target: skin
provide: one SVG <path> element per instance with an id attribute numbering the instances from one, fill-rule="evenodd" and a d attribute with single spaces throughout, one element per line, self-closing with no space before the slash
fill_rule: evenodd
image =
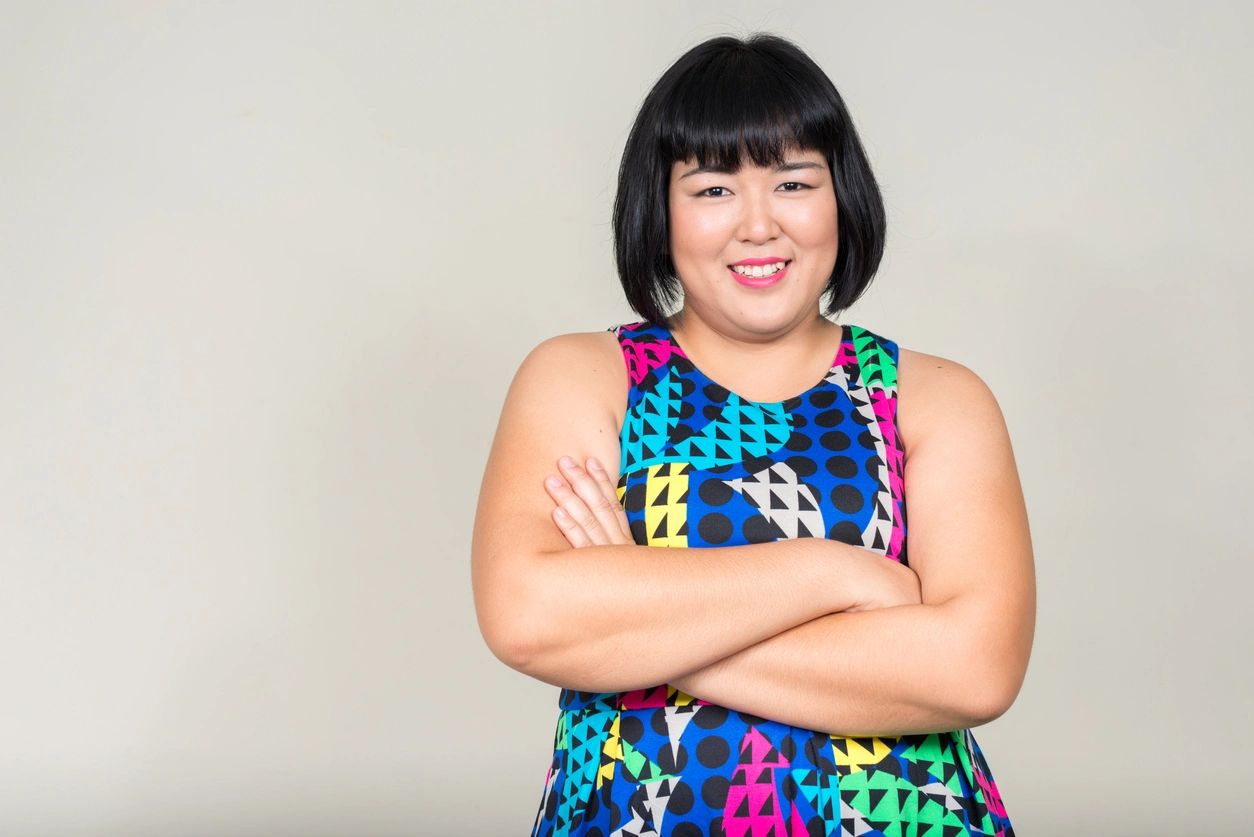
<path id="1" fill-rule="evenodd" d="M 975 373 L 953 360 L 900 348 L 898 384 L 898 427 L 906 455 L 905 475 L 910 517 L 910 568 L 884 560 L 883 571 L 896 576 L 890 595 L 800 625 L 669 683 L 689 694 L 745 711 L 811 727 L 884 734 L 952 728 L 956 716 L 939 708 L 936 693 L 979 690 L 983 702 L 970 718 L 970 726 L 1000 716 L 1016 698 L 1026 670 L 1035 625 L 1035 581 L 1027 515 L 1005 421 L 991 391 Z M 822 154 L 794 149 L 786 162 L 812 166 L 782 172 L 748 163 L 736 172 L 691 172 L 696 161 L 676 162 L 670 180 L 671 255 L 685 293 L 684 307 L 667 324 L 694 363 L 716 381 L 755 401 L 779 401 L 807 388 L 823 375 L 840 329 L 819 314 L 819 297 L 835 262 L 838 244 L 836 195 Z M 581 464 L 564 455 L 543 485 L 554 505 L 552 520 L 571 547 L 634 543 L 611 476 L 594 456 Z M 765 289 L 738 284 L 726 266 L 745 257 L 778 256 L 791 260 L 787 279 Z M 952 660 L 954 642 L 981 649 L 961 673 L 936 661 Z M 905 572 L 915 583 L 898 583 Z"/>
<path id="2" fill-rule="evenodd" d="M 793 150 L 784 161 L 792 169 L 783 171 L 749 165 L 732 174 L 699 170 L 694 159 L 673 164 L 668 200 L 671 223 L 670 253 L 684 292 L 684 306 L 667 324 L 692 361 L 715 380 L 736 385 L 729 388 L 754 401 L 777 401 L 806 389 L 824 374 L 839 339 L 839 327 L 819 315 L 818 300 L 836 262 L 838 243 L 836 194 L 824 156 L 820 152 Z M 739 284 L 727 266 L 743 258 L 778 257 L 789 261 L 786 279 L 764 289 Z"/>

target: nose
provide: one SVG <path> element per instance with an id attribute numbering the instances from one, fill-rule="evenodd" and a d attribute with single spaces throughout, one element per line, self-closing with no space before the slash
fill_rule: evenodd
<path id="1" fill-rule="evenodd" d="M 746 190 L 747 196 L 743 202 L 737 232 L 738 238 L 745 243 L 763 243 L 778 236 L 779 230 L 772 206 L 770 197 L 751 190 Z"/>

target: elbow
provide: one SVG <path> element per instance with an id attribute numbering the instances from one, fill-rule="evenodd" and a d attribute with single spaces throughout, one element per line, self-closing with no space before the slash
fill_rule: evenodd
<path id="1" fill-rule="evenodd" d="M 477 590 L 476 609 L 480 632 L 493 655 L 508 667 L 535 679 L 558 687 L 597 692 L 620 691 L 621 673 L 615 665 L 618 655 L 607 654 L 601 642 L 584 630 L 568 630 L 560 618 L 562 606 L 551 593 L 552 588 L 533 570 L 498 584 L 489 591 L 486 586 Z"/>
<path id="2" fill-rule="evenodd" d="M 480 632 L 491 653 L 505 665 L 522 673 L 529 673 L 537 654 L 537 640 L 533 625 L 532 610 L 526 603 L 527 598 L 514 589 L 507 595 L 487 597 L 477 605 L 476 612 Z"/>
<path id="3" fill-rule="evenodd" d="M 497 659 L 514 670 L 524 674 L 530 674 L 534 665 L 535 657 L 534 647 L 525 636 L 515 634 L 504 637 L 489 645 Z"/>
<path id="4" fill-rule="evenodd" d="M 967 727 L 980 726 L 994 721 L 1007 712 L 1017 698 L 1023 679 L 1021 670 L 1013 669 L 1003 661 L 989 660 L 979 660 L 969 671 L 980 672 L 977 677 L 963 677 L 964 709 L 969 721 Z"/>
<path id="5" fill-rule="evenodd" d="M 534 647 L 527 633 L 516 623 L 496 626 L 490 630 L 481 630 L 487 645 L 495 657 L 507 666 L 525 674 L 534 659 Z"/>
<path id="6" fill-rule="evenodd" d="M 1005 691 L 990 688 L 979 695 L 967 706 L 968 727 L 975 727 L 990 723 L 1003 715 L 1013 703 L 1014 695 L 1007 696 Z"/>
<path id="7" fill-rule="evenodd" d="M 624 685 L 622 673 L 614 666 L 615 655 L 606 655 L 602 649 L 590 646 L 585 636 L 569 635 L 561 641 L 532 620 L 517 619 L 511 628 L 501 627 L 494 633 L 489 645 L 495 656 L 509 667 L 536 680 L 555 686 L 583 692 L 610 692 L 625 691 L 642 687 L 638 685 Z"/>
<path id="8" fill-rule="evenodd" d="M 968 728 L 990 723 L 1005 714 L 1014 703 L 1022 686 L 1026 672 L 1030 643 L 1023 641 L 1023 632 L 987 617 L 987 609 L 981 608 L 973 618 L 962 618 L 963 626 L 957 638 L 957 646 L 963 649 L 956 660 L 952 670 L 958 681 L 954 686 L 955 703 L 965 717 Z"/>

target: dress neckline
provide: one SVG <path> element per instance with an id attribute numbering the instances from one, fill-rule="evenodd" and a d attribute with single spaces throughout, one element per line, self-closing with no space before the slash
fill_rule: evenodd
<path id="1" fill-rule="evenodd" d="M 688 355 L 671 330 L 665 323 L 660 322 L 655 324 L 662 330 L 669 341 L 688 362 L 696 374 L 707 383 L 712 384 L 726 391 L 729 398 L 734 395 L 743 404 L 777 407 L 787 402 L 803 398 L 821 388 L 826 384 L 832 370 L 838 366 L 843 352 L 843 346 L 850 338 L 848 323 L 839 323 L 840 337 L 837 347 L 827 369 L 817 382 L 798 393 L 790 397 L 775 401 L 761 401 L 748 398 L 708 376 Z"/>

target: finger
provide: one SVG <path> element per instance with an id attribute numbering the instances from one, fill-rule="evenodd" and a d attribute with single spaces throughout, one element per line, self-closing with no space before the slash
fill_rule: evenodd
<path id="1" fill-rule="evenodd" d="M 549 475 L 545 481 L 546 489 L 556 504 L 551 514 L 552 520 L 572 547 L 576 548 L 593 544 L 590 539 L 563 505 L 570 492 L 563 480 L 558 475 Z"/>
<path id="2" fill-rule="evenodd" d="M 587 460 L 586 479 L 590 481 L 596 493 L 594 498 L 584 494 L 586 504 L 605 529 L 612 543 L 623 544 L 635 543 L 626 513 L 618 499 L 616 490 L 603 466 L 593 457 Z"/>
<path id="3" fill-rule="evenodd" d="M 568 509 L 596 543 L 622 543 L 622 529 L 616 514 L 617 501 L 607 498 L 594 478 L 583 468 L 571 458 L 564 456 L 558 461 L 573 491 L 583 501 L 584 509 Z"/>
<path id="4" fill-rule="evenodd" d="M 557 505 L 565 511 L 574 524 L 581 528 L 588 541 L 594 544 L 605 544 L 610 542 L 609 537 L 604 527 L 579 494 L 575 492 L 572 485 L 558 476 L 553 476 L 545 482 L 546 489 Z M 554 486 L 550 480 L 556 480 L 558 484 Z"/>
<path id="5" fill-rule="evenodd" d="M 556 524 L 573 548 L 578 548 L 593 545 L 584 532 L 561 506 L 556 506 L 553 511 L 553 519 Z"/>
<path id="6" fill-rule="evenodd" d="M 609 474 L 595 457 L 590 457 L 587 461 L 588 468 L 602 493 L 613 508 L 614 515 L 624 536 L 629 540 L 634 542 L 630 528 L 628 517 L 618 497 L 617 488 L 611 480 Z"/>

